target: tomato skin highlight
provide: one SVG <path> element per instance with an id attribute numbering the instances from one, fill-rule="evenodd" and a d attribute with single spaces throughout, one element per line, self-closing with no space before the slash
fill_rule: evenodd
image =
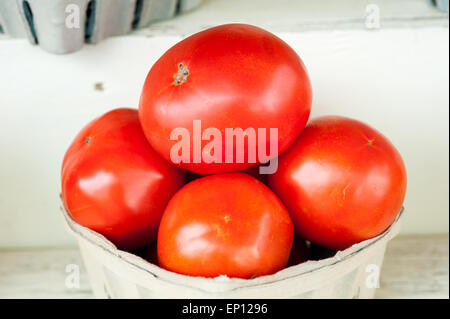
<path id="1" fill-rule="evenodd" d="M 212 175 L 198 179 L 188 184 L 175 194 L 167 206 L 159 228 L 157 244 L 158 259 L 161 267 L 174 272 L 191 276 L 214 277 L 221 275 L 240 278 L 250 278 L 273 273 L 283 268 L 288 262 L 294 234 L 292 221 L 286 209 L 274 193 L 265 185 L 251 176 L 239 173 Z"/>
<path id="2" fill-rule="evenodd" d="M 269 177 L 269 186 L 282 200 L 292 216 L 297 234 L 310 241 L 331 249 L 344 249 L 356 243 L 379 235 L 391 225 L 402 206 L 406 191 L 406 171 L 402 158 L 390 141 L 379 132 L 363 123 L 352 119 L 336 116 L 326 116 L 311 120 L 301 135 L 288 151 L 280 157 L 278 171 Z"/>
<path id="3" fill-rule="evenodd" d="M 127 250 L 137 249 L 154 241 L 157 236 L 157 229 L 164 210 L 170 198 L 184 183 L 185 173 L 166 162 L 151 148 L 143 133 L 139 123 L 137 110 L 122 108 L 113 110 L 94 120 L 80 131 L 65 154 L 62 166 L 62 199 L 71 217 L 78 223 L 100 233 L 109 239 L 119 248 Z"/>
<path id="4" fill-rule="evenodd" d="M 176 165 L 203 175 L 239 171 L 258 164 L 258 155 L 254 164 L 248 161 L 248 147 L 244 148 L 244 163 L 238 163 L 235 155 L 233 163 L 225 163 L 225 128 L 253 128 L 257 132 L 258 128 L 265 128 L 267 133 L 266 146 L 267 155 L 274 143 L 278 143 L 278 154 L 283 153 L 296 139 L 306 124 L 310 113 L 312 98 L 311 84 L 305 67 L 298 54 L 283 41 L 269 32 L 251 25 L 239 24 L 229 24 L 212 28 L 193 35 L 183 40 L 168 50 L 152 67 L 145 82 L 140 99 L 139 113 L 144 132 L 153 148 L 170 162 L 170 150 L 176 141 L 169 138 L 174 128 L 186 128 L 191 136 L 190 157 Z M 206 163 L 202 158 L 200 163 L 194 163 L 193 120 L 201 120 L 202 129 L 216 128 L 222 133 L 222 163 Z M 269 128 L 278 128 L 278 139 L 270 141 Z M 188 69 L 188 73 L 178 82 L 180 65 Z M 256 142 L 250 146 L 257 149 L 262 147 L 256 137 Z M 209 141 L 204 139 L 201 143 L 202 150 Z"/>

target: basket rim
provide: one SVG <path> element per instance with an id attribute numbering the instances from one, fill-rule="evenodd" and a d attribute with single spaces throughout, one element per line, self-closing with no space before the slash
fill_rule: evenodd
<path id="1" fill-rule="evenodd" d="M 351 260 L 362 254 L 368 250 L 383 239 L 389 240 L 396 236 L 400 230 L 400 224 L 404 211 L 404 207 L 402 206 L 394 221 L 384 232 L 377 236 L 358 243 L 344 250 L 340 250 L 333 256 L 319 260 L 310 260 L 299 264 L 284 268 L 275 273 L 257 277 L 252 279 L 232 278 L 223 275 L 213 278 L 186 275 L 173 272 L 156 265 L 133 253 L 118 249 L 114 244 L 101 234 L 77 223 L 72 219 L 61 198 L 61 204 L 60 208 L 64 218 L 65 224 L 71 233 L 87 241 L 92 245 L 101 249 L 119 261 L 124 262 L 128 265 L 146 273 L 153 277 L 171 284 L 179 285 L 209 293 L 212 292 L 206 288 L 198 287 L 203 284 L 228 285 L 232 282 L 238 286 L 226 290 L 232 291 L 244 288 L 250 288 L 261 287 L 293 278 L 310 275 L 325 268 L 331 267 Z M 182 283 L 188 279 L 192 282 L 189 285 Z M 227 280 L 219 280 L 224 277 Z M 290 275 L 288 271 L 293 272 Z M 191 281 L 194 280 L 197 284 Z"/>

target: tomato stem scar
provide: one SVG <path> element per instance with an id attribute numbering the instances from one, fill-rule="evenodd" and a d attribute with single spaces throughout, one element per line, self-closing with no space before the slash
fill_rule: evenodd
<path id="1" fill-rule="evenodd" d="M 186 66 L 182 63 L 179 63 L 178 66 L 178 70 L 176 74 L 174 74 L 174 80 L 173 84 L 178 86 L 186 82 L 189 75 L 189 71 Z"/>

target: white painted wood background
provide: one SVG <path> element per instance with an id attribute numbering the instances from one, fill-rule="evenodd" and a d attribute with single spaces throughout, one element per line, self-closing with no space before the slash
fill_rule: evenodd
<path id="1" fill-rule="evenodd" d="M 185 36 L 209 26 L 230 22 L 242 22 L 255 24 L 274 32 L 291 45 L 301 56 L 308 67 L 314 88 L 313 116 L 325 114 L 338 114 L 357 118 L 372 125 L 387 135 L 398 148 L 405 159 L 409 179 L 403 233 L 448 233 L 449 189 L 448 118 L 449 114 L 448 75 L 448 15 L 439 12 L 426 0 L 352 0 L 334 1 L 210 0 L 197 10 L 169 21 L 160 22 L 130 35 L 108 39 L 96 46 L 87 46 L 75 54 L 56 56 L 29 45 L 25 40 L 0 37 L 0 247 L 32 247 L 73 245 L 74 241 L 64 232 L 59 214 L 59 177 L 61 161 L 67 147 L 79 129 L 94 117 L 114 107 L 136 107 L 144 79 L 151 66 L 162 53 Z M 381 15 L 381 29 L 369 31 L 365 25 L 367 3 L 378 4 Z"/>

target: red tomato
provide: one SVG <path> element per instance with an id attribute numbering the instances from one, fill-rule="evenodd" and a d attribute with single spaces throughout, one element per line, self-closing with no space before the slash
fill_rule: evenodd
<path id="1" fill-rule="evenodd" d="M 294 222 L 296 232 L 302 237 L 320 245 L 333 249 L 344 249 L 356 243 L 379 235 L 393 222 L 402 205 L 406 190 L 406 171 L 401 156 L 392 144 L 378 131 L 358 121 L 342 117 L 320 117 L 310 122 L 293 146 L 280 158 L 278 171 L 269 177 L 269 185 L 281 198 L 290 212 Z"/>
<path id="2" fill-rule="evenodd" d="M 170 140 L 170 134 L 176 128 L 186 128 L 191 139 L 189 153 L 185 154 L 179 166 L 201 174 L 212 174 L 242 170 L 257 164 L 248 159 L 248 143 L 253 151 L 264 146 L 267 156 L 277 142 L 279 153 L 274 153 L 272 157 L 285 151 L 302 131 L 309 116 L 312 96 L 310 82 L 305 67 L 296 52 L 275 35 L 254 26 L 241 24 L 230 24 L 216 27 L 200 32 L 183 40 L 168 50 L 152 67 L 145 82 L 140 100 L 139 115 L 145 133 L 153 148 L 171 162 L 170 150 L 181 138 Z M 201 120 L 202 133 L 208 128 L 217 128 L 221 133 L 222 157 L 217 154 L 218 162 L 206 163 L 202 154 L 195 164 L 193 156 L 199 149 L 203 150 L 209 140 L 198 141 L 200 148 L 194 147 L 193 120 Z M 258 128 L 266 129 L 266 143 L 258 143 L 258 136 L 253 143 L 247 141 L 243 151 L 239 149 L 231 149 L 234 155 L 232 163 L 225 163 L 225 128 L 254 129 L 257 137 Z M 269 128 L 278 128 L 278 138 L 269 139 Z M 237 163 L 236 152 L 244 156 L 244 162 Z M 256 163 L 260 159 L 256 150 Z"/>
<path id="3" fill-rule="evenodd" d="M 184 184 L 184 172 L 172 166 L 153 151 L 143 133 L 139 123 L 137 109 L 117 109 L 107 113 L 91 122 L 78 134 L 65 155 L 62 167 L 62 196 L 66 207 L 72 218 L 78 223 L 104 235 L 120 248 L 129 250 L 138 248 L 150 243 L 156 239 L 158 226 L 165 207 L 172 195 Z"/>
<path id="4" fill-rule="evenodd" d="M 164 213 L 158 233 L 157 248 L 159 265 L 171 271 L 192 276 L 214 277 L 225 274 L 229 277 L 250 278 L 273 273 L 283 268 L 288 260 L 293 239 L 293 225 L 288 212 L 274 193 L 266 186 L 254 178 L 245 174 L 235 173 L 214 175 L 198 179 L 184 186 L 170 201 Z"/>

